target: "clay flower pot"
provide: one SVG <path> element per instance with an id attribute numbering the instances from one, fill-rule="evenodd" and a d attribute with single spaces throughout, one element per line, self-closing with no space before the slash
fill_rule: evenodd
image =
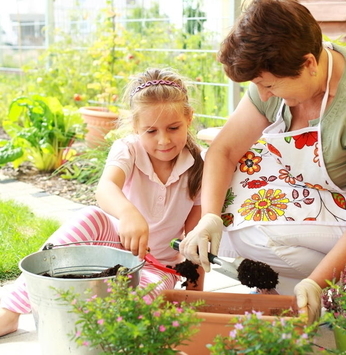
<path id="1" fill-rule="evenodd" d="M 198 316 L 203 320 L 200 327 L 200 331 L 193 336 L 188 344 L 176 348 L 191 355 L 209 355 L 210 353 L 206 345 L 211 344 L 217 333 L 228 337 L 231 328 L 228 324 L 232 318 L 242 316 L 247 312 L 254 310 L 263 312 L 263 321 L 273 321 L 275 316 L 281 315 L 284 310 L 292 309 L 293 311 L 286 316 L 298 316 L 298 310 L 294 296 L 288 296 L 256 294 L 240 294 L 196 291 L 176 290 L 167 290 L 162 292 L 168 302 L 194 302 L 201 299 L 205 301 L 205 304 L 199 308 Z"/>
<path id="2" fill-rule="evenodd" d="M 89 148 L 94 148 L 99 146 L 105 143 L 105 135 L 111 130 L 116 128 L 117 124 L 118 115 L 104 107 L 95 107 L 92 106 L 88 107 L 83 107 L 79 109 L 79 111 L 84 121 L 87 125 L 87 132 L 85 138 L 86 143 Z"/>

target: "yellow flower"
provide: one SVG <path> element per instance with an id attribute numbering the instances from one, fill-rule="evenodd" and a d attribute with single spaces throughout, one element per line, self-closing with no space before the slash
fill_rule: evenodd
<path id="1" fill-rule="evenodd" d="M 289 200 L 283 192 L 279 189 L 274 190 L 272 189 L 264 190 L 266 189 L 261 189 L 244 202 L 238 212 L 243 216 L 245 220 L 264 221 L 273 221 L 277 220 L 278 216 L 284 215 L 284 211 L 287 207 Z"/>

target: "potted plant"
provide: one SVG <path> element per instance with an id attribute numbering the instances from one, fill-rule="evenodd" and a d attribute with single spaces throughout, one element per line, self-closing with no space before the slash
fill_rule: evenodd
<path id="1" fill-rule="evenodd" d="M 179 290 L 166 290 L 162 292 L 166 300 L 173 303 L 188 302 L 194 303 L 199 300 L 203 300 L 205 302 L 197 308 L 197 315 L 201 320 L 198 332 L 193 335 L 189 343 L 178 346 L 177 348 L 191 355 L 209 355 L 211 351 L 207 348 L 218 334 L 224 337 L 229 335 L 230 329 L 227 325 L 238 317 L 245 317 L 246 312 L 250 313 L 254 310 L 258 312 L 263 312 L 262 322 L 273 322 L 275 318 L 284 312 L 287 319 L 291 318 L 298 319 L 303 323 L 306 316 L 299 313 L 294 296 L 258 294 L 245 294 L 214 292 Z M 249 352 L 249 354 L 258 354 L 260 353 Z"/>
<path id="2" fill-rule="evenodd" d="M 229 323 L 230 327 L 228 336 L 217 335 L 214 340 L 212 345 L 209 347 L 211 355 L 262 354 L 280 355 L 281 354 L 304 355 L 313 353 L 314 349 L 312 340 L 318 329 L 317 324 L 307 326 L 305 318 L 297 317 L 284 317 L 284 312 L 281 317 L 277 316 L 271 321 L 265 320 L 263 316 L 263 312 L 252 311 L 251 313 L 247 313 L 242 317 L 236 317 Z"/>
<path id="3" fill-rule="evenodd" d="M 176 348 L 180 345 L 186 343 L 196 331 L 201 321 L 196 314 L 195 307 L 201 304 L 201 300 L 193 304 L 183 302 L 178 304 L 165 301 L 162 295 L 152 297 L 151 295 L 157 284 L 150 284 L 144 288 L 134 288 L 129 285 L 129 276 L 119 276 L 113 281 L 107 280 L 109 295 L 103 298 L 91 295 L 89 299 L 80 300 L 77 295 L 70 291 L 59 292 L 60 299 L 72 306 L 72 313 L 79 315 L 76 324 L 76 333 L 70 336 L 78 345 L 93 348 L 99 347 L 104 351 L 100 354 L 108 355 L 120 353 L 126 355 L 166 355 L 180 353 Z"/>
<path id="4" fill-rule="evenodd" d="M 331 281 L 327 279 L 328 286 L 323 290 L 322 295 L 322 303 L 325 310 L 326 311 L 323 317 L 323 320 L 330 323 L 333 328 L 336 346 L 340 351 L 346 351 L 346 266 L 344 270 L 340 276 L 339 282 L 336 282 L 335 279 Z"/>

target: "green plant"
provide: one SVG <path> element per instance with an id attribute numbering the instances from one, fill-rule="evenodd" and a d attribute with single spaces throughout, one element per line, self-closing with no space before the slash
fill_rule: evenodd
<path id="1" fill-rule="evenodd" d="M 144 288 L 129 286 L 129 276 L 117 275 L 117 279 L 109 281 L 109 294 L 105 299 L 92 294 L 88 300 L 82 300 L 70 290 L 66 291 L 59 290 L 59 299 L 71 305 L 73 313 L 77 314 L 79 319 L 76 323 L 76 332 L 71 338 L 81 346 L 94 347 L 101 346 L 104 355 L 118 354 L 131 355 L 166 355 L 178 353 L 174 348 L 184 343 L 199 329 L 195 328 L 202 322 L 197 316 L 195 308 L 203 302 L 189 304 L 183 303 L 178 305 L 165 301 L 162 295 L 153 297 L 152 292 L 158 284 L 150 284 Z"/>
<path id="2" fill-rule="evenodd" d="M 344 270 L 345 271 L 341 272 L 339 282 L 336 282 L 336 280 L 327 280 L 328 287 L 324 288 L 322 292 L 322 304 L 326 311 L 323 317 L 323 320 L 335 326 L 346 329 L 346 266 Z"/>
<path id="3" fill-rule="evenodd" d="M 66 153 L 77 137 L 82 138 L 84 131 L 84 126 L 78 113 L 67 108 L 63 108 L 58 100 L 52 97 L 46 97 L 34 95 L 31 97 L 21 97 L 13 100 L 10 106 L 8 117 L 3 122 L 3 127 L 6 133 L 13 139 L 1 147 L 0 154 L 0 165 L 8 162 L 10 157 L 14 166 L 17 167 L 25 161 L 31 161 L 39 171 L 53 171 L 62 165 Z"/>
<path id="4" fill-rule="evenodd" d="M 83 184 L 92 185 L 98 182 L 98 181 L 101 176 L 110 147 L 110 143 L 102 146 L 91 149 L 87 149 L 79 154 L 73 155 L 71 157 L 67 157 L 66 162 L 57 169 L 53 174 L 58 174 L 62 178 L 68 180 L 75 180 Z"/>
<path id="5" fill-rule="evenodd" d="M 0 93 L 1 98 L 0 103 L 0 126 L 2 126 L 2 121 L 6 118 L 8 111 L 9 106 L 13 98 L 20 96 L 23 92 L 23 83 L 22 76 L 17 73 L 0 73 Z"/>
<path id="6" fill-rule="evenodd" d="M 231 321 L 232 329 L 228 337 L 216 336 L 213 345 L 209 347 L 212 355 L 256 354 L 257 355 L 265 354 L 276 355 L 282 354 L 289 355 L 309 354 L 313 353 L 313 349 L 312 338 L 316 335 L 317 329 L 317 324 L 307 325 L 303 317 L 275 317 L 273 321 L 269 321 L 264 319 L 261 312 L 257 312 L 253 311 L 252 313 L 246 313 L 244 317 L 239 317 Z"/>
<path id="7" fill-rule="evenodd" d="M 52 234 L 57 230 L 60 224 L 57 220 L 35 216 L 28 207 L 10 200 L 6 201 L 0 200 L 0 252 L 0 281 L 13 279 L 20 274 L 18 263 L 21 259 L 30 254 L 37 251 L 48 238 Z"/>

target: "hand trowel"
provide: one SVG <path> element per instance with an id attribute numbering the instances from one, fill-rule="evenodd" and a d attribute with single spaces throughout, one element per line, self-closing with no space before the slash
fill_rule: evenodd
<path id="1" fill-rule="evenodd" d="M 256 287 L 260 289 L 274 289 L 278 283 L 278 274 L 268 265 L 261 262 L 243 258 L 240 257 L 231 262 L 223 259 L 213 254 L 208 253 L 208 260 L 213 264 L 221 266 L 212 269 L 233 279 L 239 280 L 242 284 L 251 288 Z M 179 245 L 181 241 L 180 239 L 173 239 L 170 244 L 173 249 L 179 251 Z"/>

